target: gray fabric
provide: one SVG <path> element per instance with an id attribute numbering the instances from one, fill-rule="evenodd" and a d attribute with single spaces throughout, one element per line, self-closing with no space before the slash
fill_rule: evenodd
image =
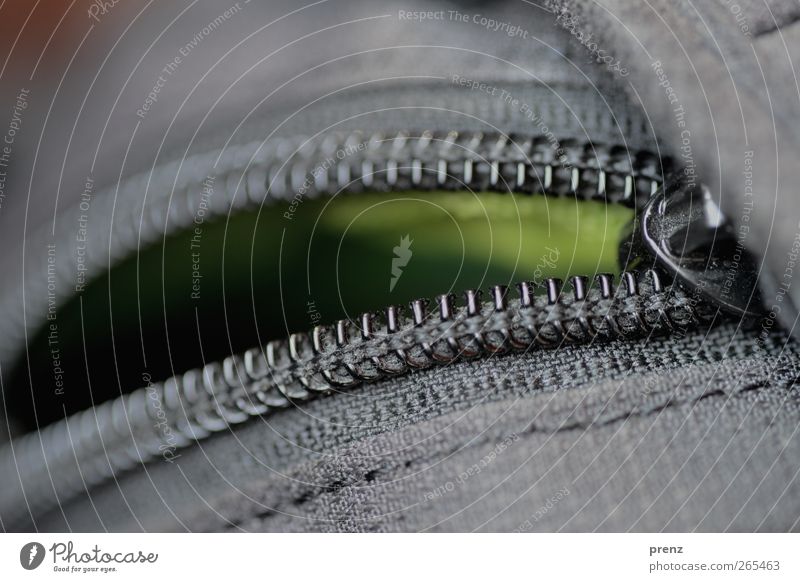
<path id="1" fill-rule="evenodd" d="M 766 300 L 789 330 L 794 327 L 800 300 L 800 286 L 791 284 L 795 260 L 788 256 L 800 231 L 800 201 L 795 192 L 800 176 L 800 138 L 796 129 L 800 114 L 800 88 L 797 71 L 800 45 L 797 41 L 800 4 L 788 0 L 716 1 L 684 3 L 662 0 L 640 3 L 623 0 L 552 0 L 547 3 L 562 24 L 613 55 L 630 72 L 621 82 L 640 104 L 669 148 L 706 183 L 726 214 L 738 225 L 748 229 L 743 238 L 745 246 L 764 262 L 761 281 Z M 790 283 L 787 294 L 794 306 L 779 301 L 778 285 Z M 752 152 L 752 176 L 745 176 L 748 152 Z"/>
<path id="2" fill-rule="evenodd" d="M 241 10 L 204 38 L 181 63 L 143 119 L 136 114 L 162 70 L 195 35 L 235 2 L 185 0 L 151 5 L 137 18 L 136 12 L 117 5 L 86 39 L 81 65 L 70 70 L 58 92 L 60 75 L 39 75 L 34 79 L 24 127 L 15 144 L 15 171 L 8 186 L 26 194 L 6 199 L 0 219 L 0 241 L 4 247 L 19 249 L 25 225 L 29 236 L 78 203 L 87 175 L 93 175 L 97 191 L 123 177 L 178 158 L 188 151 L 207 151 L 252 138 L 263 139 L 278 121 L 319 99 L 311 112 L 302 110 L 290 131 L 321 131 L 324 122 L 342 120 L 325 112 L 330 101 L 342 103 L 365 91 L 426 86 L 452 88 L 446 77 L 456 74 L 489 82 L 553 84 L 556 92 L 568 84 L 604 96 L 609 87 L 589 63 L 571 63 L 569 36 L 552 25 L 552 20 L 541 8 L 525 7 L 529 40 L 523 42 L 472 23 L 431 21 L 417 22 L 398 18 L 398 10 L 466 9 L 456 3 L 379 3 L 354 0 L 321 2 L 288 16 L 301 7 L 291 1 L 241 4 Z M 499 21 L 519 21 L 518 6 L 510 2 L 481 8 L 481 14 Z M 18 78 L 9 77 L 9 86 L 30 86 L 25 60 L 39 55 L 20 55 Z M 447 107 L 437 95 L 419 93 L 416 106 Z M 5 265 L 20 263 L 16 253 L 3 254 Z M 10 110 L 17 92 L 1 92 Z M 59 207 L 54 206 L 54 191 L 59 191 Z M 474 96 L 475 92 L 463 88 L 462 94 Z M 365 112 L 351 107 L 350 114 Z"/>
<path id="3" fill-rule="evenodd" d="M 800 404 L 794 383 L 799 372 L 796 345 L 778 334 L 761 343 L 754 332 L 738 335 L 730 324 L 707 333 L 675 338 L 570 348 L 464 363 L 372 384 L 258 421 L 186 451 L 174 464 L 160 462 L 107 486 L 36 523 L 38 528 L 84 530 L 263 530 L 267 531 L 566 530 L 783 531 L 797 529 L 800 513 L 798 469 Z"/>
<path id="4" fill-rule="evenodd" d="M 258 421 L 184 451 L 176 463 L 156 463 L 104 486 L 31 524 L 43 530 L 264 530 L 268 531 L 563 530 L 787 531 L 799 529 L 797 346 L 776 334 L 760 347 L 756 332 L 738 332 L 730 325 L 682 337 L 564 349 L 468 362 L 369 385 Z M 284 53 L 273 75 L 255 75 L 203 125 L 205 138 L 190 146 L 185 132 L 233 79 L 257 56 L 306 31 L 385 10 L 362 3 L 330 3 L 303 24 L 258 37 L 233 68 L 226 68 L 188 105 L 165 146 L 170 153 L 221 146 L 218 130 L 272 87 L 320 60 L 370 46 L 435 42 L 460 45 L 464 51 L 408 49 L 385 59 L 363 56 L 291 86 L 275 107 L 313 100 L 332 88 L 380 76 L 460 72 L 516 86 L 530 79 L 523 72 L 471 51 L 482 51 L 528 65 L 542 79 L 577 91 L 588 86 L 582 67 L 615 111 L 628 110 L 635 142 L 655 144 L 653 132 L 666 136 L 679 154 L 680 131 L 650 64 L 660 58 L 688 114 L 694 160 L 735 220 L 741 215 L 744 144 L 738 101 L 731 97 L 734 78 L 747 122 L 749 145 L 758 163 L 758 207 L 749 247 L 760 252 L 773 231 L 768 267 L 779 277 L 798 217 L 789 189 L 797 182 L 796 99 L 783 43 L 760 4 L 752 3 L 753 44 L 770 82 L 769 101 L 751 50 L 722 2 L 698 6 L 715 36 L 705 35 L 702 21 L 681 3 L 655 2 L 662 20 L 641 3 L 577 1 L 552 2 L 553 9 L 575 15 L 631 73 L 627 78 L 591 65 L 585 49 L 535 6 L 513 2 L 479 8 L 482 13 L 522 24 L 551 45 L 521 42 L 471 26 L 407 25 L 375 21 L 355 29 L 366 36 L 328 34 Z M 136 122 L 132 112 L 152 84 L 152 76 L 184 40 L 167 34 L 168 46 L 157 46 L 111 119 L 97 178 L 98 185 L 161 160 L 153 146 L 185 96 L 177 80 L 140 129 L 126 165 L 121 161 Z M 28 218 L 21 198 L 3 210 L 2 222 L 8 266 L 21 262 L 21 229 L 47 223 L 57 176 L 57 172 L 37 174 Z M 339 110 L 321 106 L 290 129 L 314 132 L 351 109 L 391 97 L 401 104 L 421 94 L 387 88 L 353 102 L 334 100 Z M 74 114 L 75 100 L 55 103 L 54 124 L 44 133 L 40 164 L 59 168 Z M 144 48 L 128 35 L 99 82 L 114 94 Z M 93 149 L 70 154 L 62 187 L 63 205 L 77 198 Z M 109 112 L 93 95 L 81 124 L 83 142 L 95 145 Z M 226 41 L 286 9 L 271 3 L 246 22 L 200 47 L 214 56 Z M 789 2 L 775 12 L 789 40 L 797 35 Z M 192 15 L 189 30 L 205 23 L 220 11 L 211 3 Z M 139 24 L 146 29 L 183 8 L 172 3 Z M 35 131 L 16 160 L 27 171 L 39 136 Z M 452 123 L 452 114 L 442 114 L 418 119 L 423 126 Z M 777 120 L 781 162 L 776 175 L 773 110 Z M 591 139 L 610 140 L 620 133 L 613 123 Z M 93 53 L 105 55 L 115 36 L 101 37 Z M 438 106 L 455 91 L 423 93 Z M 609 123 L 607 110 L 598 106 L 596 128 Z M 733 73 L 722 67 L 714 40 L 719 42 Z M 375 116 L 375 127 L 396 124 L 397 118 Z M 463 102 L 491 104 L 486 98 L 465 93 Z M 502 121 L 502 127 L 528 129 L 513 117 Z M 476 110 L 496 122 L 498 112 L 490 107 Z M 194 65 L 183 70 L 191 82 L 198 76 Z M 20 170 L 15 188 L 28 190 Z M 385 13 L 412 7 L 386 4 Z M 684 58 L 672 30 L 692 59 Z M 32 112 L 29 127 L 39 127 Z M 619 96 L 627 88 L 630 102 Z"/>

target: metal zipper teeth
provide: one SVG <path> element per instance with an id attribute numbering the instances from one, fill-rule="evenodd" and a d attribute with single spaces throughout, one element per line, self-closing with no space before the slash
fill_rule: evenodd
<path id="1" fill-rule="evenodd" d="M 543 283 L 543 299 L 537 297 L 534 284 L 521 283 L 518 298 L 509 301 L 504 287 L 493 287 L 491 303 L 481 303 L 479 291 L 467 291 L 463 305 L 457 305 L 451 296 L 434 299 L 436 316 L 430 314 L 427 300 L 413 301 L 407 316 L 398 307 L 389 307 L 380 319 L 373 314 L 362 314 L 358 325 L 343 321 L 278 341 L 136 391 L 14 440 L 14 454 L 30 508 L 35 514 L 53 506 L 53 487 L 47 474 L 58 475 L 58 495 L 61 501 L 140 463 L 155 459 L 166 450 L 182 447 L 251 418 L 333 390 L 455 360 L 503 352 L 638 335 L 673 328 L 698 318 L 695 305 L 679 316 L 680 292 L 663 290 L 657 274 L 649 272 L 644 294 L 637 276 L 626 274 L 616 292 L 608 275 L 599 276 L 590 290 L 586 277 L 573 278 L 571 298 L 561 293 L 561 282 L 551 278 Z M 315 141 L 277 140 L 259 154 L 256 146 L 244 146 L 217 164 L 217 177 L 224 171 L 225 194 L 211 210 L 222 215 L 231 206 L 245 207 L 293 198 L 302 187 L 308 197 L 343 192 L 425 189 L 496 190 L 569 196 L 634 206 L 658 188 L 662 177 L 657 157 L 645 151 L 632 156 L 623 148 L 565 140 L 558 158 L 549 140 L 496 135 L 423 132 L 415 137 L 403 132 L 392 136 L 330 135 Z M 202 186 L 202 180 L 180 185 L 182 197 L 156 196 L 140 235 L 143 243 L 163 236 L 165 225 L 174 229 L 191 223 Z M 113 256 L 120 256 L 125 248 L 136 248 L 136 231 L 142 212 L 141 197 L 119 197 L 115 216 L 129 226 L 110 229 L 105 253 L 87 253 L 87 264 L 99 269 L 107 264 L 109 247 Z M 24 516 L 25 504 L 0 492 L 4 521 Z M 0 463 L 15 471 L 9 445 L 0 450 Z M 237 200 L 235 184 L 242 180 L 247 200 Z M 132 178 L 125 188 L 144 185 L 144 176 Z M 196 159 L 187 162 L 198 169 L 205 165 Z M 339 151 L 356 152 L 337 160 Z M 174 163 L 161 173 L 175 172 Z M 105 211 L 100 204 L 94 208 L 102 216 Z M 112 197 L 99 198 L 107 205 Z"/>
<path id="2" fill-rule="evenodd" d="M 671 161 L 644 150 L 633 153 L 623 146 L 570 139 L 559 140 L 557 150 L 548 138 L 492 133 L 439 133 L 424 131 L 415 134 L 400 132 L 393 134 L 331 133 L 313 138 L 276 138 L 265 143 L 253 142 L 168 163 L 94 195 L 88 212 L 77 207 L 59 222 L 54 238 L 46 224 L 33 240 L 54 240 L 56 248 L 69 250 L 67 257 L 59 254 L 55 273 L 26 269 L 25 299 L 20 285 L 0 294 L 0 317 L 6 324 L 0 342 L 0 362 L 12 367 L 24 346 L 26 324 L 29 336 L 41 328 L 52 299 L 60 306 L 74 294 L 76 273 L 85 270 L 87 281 L 136 250 L 192 225 L 203 197 L 206 178 L 213 175 L 215 192 L 204 220 L 226 216 L 231 209 L 238 210 L 294 200 L 302 189 L 301 200 L 347 191 L 460 190 L 535 193 L 591 199 L 634 206 L 647 201 L 671 167 Z M 75 245 L 76 228 L 81 221 L 91 225 L 85 250 L 79 258 Z M 43 245 L 33 246 L 28 264 L 48 265 L 48 250 Z M 18 306 L 27 304 L 25 314 Z"/>
<path id="3" fill-rule="evenodd" d="M 572 278 L 567 290 L 558 279 L 549 279 L 538 285 L 528 281 L 519 284 L 513 297 L 504 285 L 490 288 L 490 301 L 481 301 L 481 291 L 468 290 L 460 303 L 450 294 L 411 302 L 406 310 L 391 305 L 381 314 L 364 313 L 356 323 L 343 320 L 280 340 L 175 377 L 76 414 L 41 431 L 18 439 L 14 444 L 27 499 L 34 514 L 53 507 L 53 489 L 46 470 L 57 477 L 59 496 L 62 501 L 138 465 L 201 440 L 247 420 L 366 382 L 472 358 L 665 333 L 690 327 L 708 319 L 711 315 L 678 288 L 664 287 L 657 271 L 648 271 L 642 274 L 624 273 L 616 286 L 611 275 Z M 2 503 L 4 520 L 24 518 L 25 506 L 6 498 Z M 41 455 L 45 450 L 47 468 Z"/>

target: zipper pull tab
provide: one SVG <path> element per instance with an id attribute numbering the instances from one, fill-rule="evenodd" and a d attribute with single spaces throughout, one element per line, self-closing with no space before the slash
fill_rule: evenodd
<path id="1" fill-rule="evenodd" d="M 757 318 L 767 315 L 758 288 L 758 264 L 746 250 L 732 223 L 727 220 L 706 187 L 695 182 L 689 185 L 681 172 L 667 180 L 654 194 L 634 222 L 620 245 L 620 262 L 625 270 L 644 269 L 655 267 L 670 277 L 693 297 L 701 298 L 731 314 L 743 318 Z"/>

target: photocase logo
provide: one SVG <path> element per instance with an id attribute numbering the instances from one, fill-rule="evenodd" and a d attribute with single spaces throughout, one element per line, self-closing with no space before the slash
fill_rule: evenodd
<path id="1" fill-rule="evenodd" d="M 413 242 L 407 234 L 400 239 L 399 245 L 393 248 L 394 256 L 392 260 L 390 287 L 390 292 L 392 292 L 403 273 L 403 268 L 407 266 L 413 254 L 411 250 L 411 245 Z"/>
<path id="2" fill-rule="evenodd" d="M 27 570 L 32 570 L 41 565 L 45 557 L 45 549 L 43 545 L 37 542 L 30 542 L 23 546 L 20 552 L 20 562 L 23 568 Z"/>

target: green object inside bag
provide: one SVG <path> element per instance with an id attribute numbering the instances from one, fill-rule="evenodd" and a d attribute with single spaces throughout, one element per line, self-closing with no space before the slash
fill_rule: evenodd
<path id="1" fill-rule="evenodd" d="M 378 306 L 419 295 L 428 296 L 448 290 L 457 291 L 499 283 L 511 284 L 522 280 L 616 271 L 619 234 L 632 217 L 632 211 L 616 205 L 532 196 L 451 193 L 439 194 L 411 193 L 402 197 L 371 196 L 345 198 L 332 203 L 320 216 L 320 245 L 312 244 L 312 252 L 319 252 L 328 245 L 340 245 L 343 253 L 337 278 L 348 293 L 343 296 L 356 302 L 361 298 L 371 305 Z M 407 265 L 403 268 L 392 293 L 389 274 L 392 261 L 399 253 L 395 249 L 405 237 L 411 241 Z M 366 296 L 344 283 L 361 279 Z"/>
<path id="2" fill-rule="evenodd" d="M 632 219 L 632 210 L 618 205 L 564 198 L 488 193 L 410 191 L 404 194 L 368 193 L 297 202 L 294 207 L 272 205 L 223 220 L 201 222 L 127 259 L 87 286 L 83 294 L 58 310 L 61 355 L 67 381 L 77 382 L 75 410 L 87 405 L 85 385 L 90 381 L 95 393 L 102 388 L 115 394 L 141 385 L 148 376 L 156 380 L 295 332 L 394 304 L 405 305 L 411 299 L 499 284 L 617 271 L 617 247 L 622 230 Z M 30 351 L 35 386 L 50 383 L 46 334 L 40 334 Z"/>

